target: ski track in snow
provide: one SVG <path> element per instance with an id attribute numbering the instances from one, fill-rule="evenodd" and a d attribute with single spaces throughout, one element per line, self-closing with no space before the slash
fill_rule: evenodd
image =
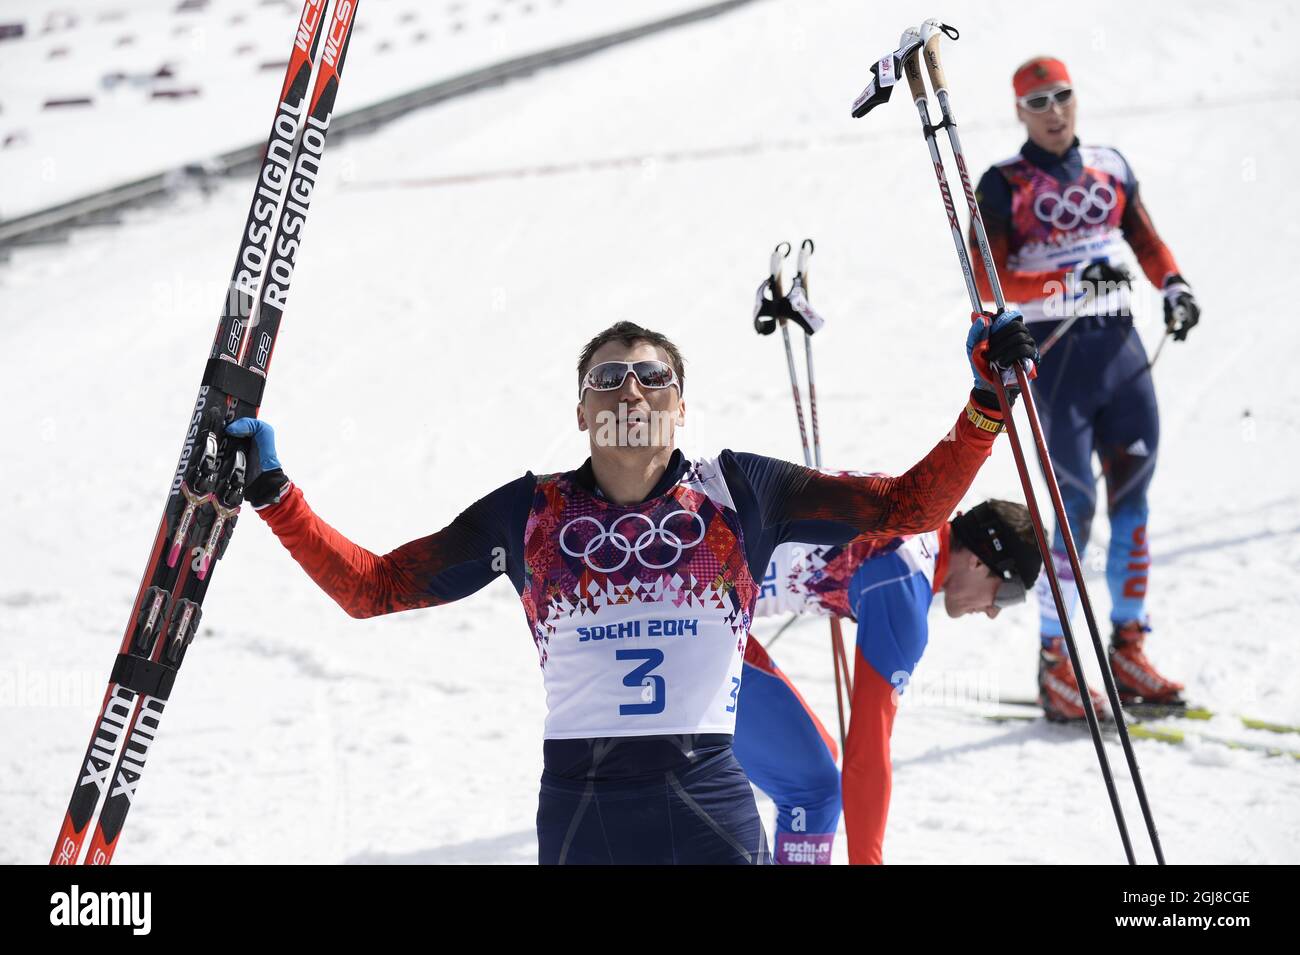
<path id="1" fill-rule="evenodd" d="M 587 452 L 573 424 L 573 359 L 591 333 L 624 316 L 673 335 L 688 356 L 688 453 L 734 447 L 791 458 L 799 452 L 780 347 L 750 331 L 749 302 L 776 241 L 816 238 L 811 297 L 830 321 L 817 352 L 821 424 L 828 465 L 901 472 L 946 432 L 965 397 L 965 298 L 914 114 L 905 97 L 856 123 L 847 114 L 876 52 L 929 12 L 918 3 L 765 2 L 407 118 L 329 149 L 262 414 L 277 427 L 284 466 L 329 523 L 379 553 L 439 528 L 481 494 L 522 473 L 572 468 Z M 1052 31 L 1002 0 L 953 13 L 963 37 L 944 52 L 964 147 L 977 171 L 1018 148 L 1007 77 L 1016 62 L 1049 48 L 1075 72 L 1083 140 L 1118 145 L 1136 168 L 1147 205 L 1204 307 L 1204 323 L 1155 367 L 1164 425 L 1151 514 L 1153 657 L 1207 707 L 1299 724 L 1296 570 L 1300 563 L 1298 338 L 1288 301 L 1269 294 L 1293 271 L 1300 245 L 1300 201 L 1286 159 L 1300 147 L 1299 117 L 1287 100 L 1299 12 L 1278 3 L 1158 5 L 1094 4 L 1092 29 Z M 544 699 L 535 654 L 517 599 L 504 579 L 458 605 L 361 621 L 349 619 L 306 578 L 250 510 L 212 589 L 117 855 L 118 862 L 532 862 Z M 0 561 L 1 862 L 45 862 L 114 656 L 222 294 L 250 183 L 242 181 L 129 216 L 122 228 L 78 230 L 67 245 L 19 251 L 0 270 L 0 330 L 10 361 Z M 945 687 L 975 685 L 1022 697 L 1035 690 L 1037 613 L 1027 606 L 990 620 L 951 621 L 935 608 L 929 649 L 894 731 L 895 768 L 887 862 L 1117 863 L 1123 858 L 1088 735 L 1037 723 L 994 724 L 935 704 Z M 1170 862 L 1300 862 L 1300 770 L 1292 760 L 1194 743 L 1134 743 Z M 808 620 L 786 631 L 772 653 L 830 728 L 836 720 L 824 622 Z M 966 499 L 1020 495 L 1005 438 Z M 1099 619 L 1106 620 L 1104 515 L 1084 558 Z M 1150 856 L 1118 743 L 1107 745 L 1141 858 Z M 1144 284 L 1138 326 L 1151 347 L 1161 331 L 1158 299 Z M 368 64 L 351 58 L 339 108 L 352 108 Z M 467 177 L 459 183 L 395 188 L 394 181 Z M 1234 732 L 1300 749 L 1295 738 Z M 476 182 L 488 170 L 526 171 Z M 644 155 L 636 165 L 592 163 Z"/>

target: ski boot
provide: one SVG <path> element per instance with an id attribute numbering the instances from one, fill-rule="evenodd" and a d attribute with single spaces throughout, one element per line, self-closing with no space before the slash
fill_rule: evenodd
<path id="1" fill-rule="evenodd" d="M 1085 719 L 1085 712 L 1075 675 L 1062 637 L 1054 637 L 1040 650 L 1039 671 L 1039 702 L 1047 719 L 1056 722 L 1066 722 Z M 1090 687 L 1089 691 L 1094 709 L 1100 721 L 1110 719 L 1109 709 L 1103 696 Z"/>
<path id="2" fill-rule="evenodd" d="M 1143 647 L 1146 635 L 1151 627 L 1139 621 L 1131 621 L 1123 624 L 1115 624 L 1111 639 L 1109 658 L 1119 697 L 1126 706 L 1131 703 L 1150 704 L 1162 706 L 1184 706 L 1185 702 L 1182 696 L 1183 684 L 1170 680 L 1158 672 L 1144 654 Z"/>

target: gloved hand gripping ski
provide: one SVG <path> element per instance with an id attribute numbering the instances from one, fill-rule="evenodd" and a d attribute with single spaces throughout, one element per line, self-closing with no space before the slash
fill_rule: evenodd
<path id="1" fill-rule="evenodd" d="M 251 439 L 248 443 L 245 499 L 257 509 L 279 502 L 289 483 L 277 455 L 274 430 L 269 423 L 255 418 L 245 417 L 232 421 L 225 429 L 227 436 L 239 439 Z"/>

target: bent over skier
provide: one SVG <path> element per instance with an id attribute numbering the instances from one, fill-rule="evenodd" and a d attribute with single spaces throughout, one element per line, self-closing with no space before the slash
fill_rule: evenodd
<path id="1" fill-rule="evenodd" d="M 734 749 L 749 779 L 773 800 L 777 808 L 775 862 L 829 864 L 842 805 L 851 864 L 880 864 L 892 788 L 891 736 L 901 696 L 914 676 L 930 638 L 927 617 L 934 598 L 942 593 L 949 618 L 981 613 L 995 619 L 1002 609 L 1022 602 L 1039 574 L 1041 559 L 1026 506 L 994 499 L 957 515 L 934 532 L 893 538 L 859 539 L 841 547 L 785 543 L 774 550 L 754 613 L 758 617 L 789 613 L 814 613 L 849 618 L 856 623 L 852 706 L 841 771 L 836 767 L 836 744 L 791 681 L 756 638 L 747 643 Z"/>

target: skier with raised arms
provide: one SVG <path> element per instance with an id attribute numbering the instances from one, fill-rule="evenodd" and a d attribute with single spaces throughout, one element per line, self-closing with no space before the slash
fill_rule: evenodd
<path id="1" fill-rule="evenodd" d="M 996 369 L 1036 360 L 1035 346 L 1016 312 L 972 322 L 966 346 L 976 385 L 951 431 L 902 477 L 827 473 L 756 455 L 725 450 L 714 457 L 688 461 L 674 445 L 675 428 L 684 421 L 684 361 L 666 336 L 625 321 L 593 337 L 579 357 L 577 425 L 589 434 L 590 456 L 580 468 L 560 474 L 526 474 L 476 501 L 443 529 L 379 556 L 353 543 L 318 517 L 280 466 L 270 425 L 247 417 L 230 423 L 227 433 L 254 438 L 247 499 L 310 577 L 352 617 L 365 617 L 442 604 L 467 596 L 506 573 L 519 596 L 542 666 L 547 702 L 537 829 L 541 863 L 763 863 L 771 860 L 752 792 L 731 748 L 745 647 L 760 582 L 774 548 L 787 540 L 836 545 L 864 535 L 887 537 L 928 532 L 944 523 L 989 454 L 1002 422 L 990 384 Z"/>
<path id="2" fill-rule="evenodd" d="M 1200 311 L 1170 252 L 1156 232 L 1139 195 L 1137 178 L 1127 161 L 1114 147 L 1081 145 L 1075 133 L 1077 98 L 1066 66 L 1057 58 L 1036 56 L 1013 72 L 1016 112 L 1029 137 L 1016 156 L 993 165 L 980 180 L 977 196 L 1006 299 L 1016 303 L 1044 354 L 1034 390 L 1071 531 L 1080 552 L 1086 547 L 1097 502 L 1091 456 L 1098 453 L 1107 489 L 1110 536 L 1106 573 L 1112 604 L 1111 666 L 1122 700 L 1180 704 L 1183 685 L 1160 674 L 1145 655 L 1144 644 L 1150 628 L 1145 606 L 1150 563 L 1147 492 L 1154 473 L 1159 435 L 1157 404 L 1147 354 L 1134 327 L 1130 305 L 1132 276 L 1122 259 L 1131 248 L 1150 282 L 1161 291 L 1167 334 L 1181 342 L 1199 319 Z M 1041 613 L 1040 700 L 1049 719 L 1083 719 L 1082 701 L 1063 642 L 1063 630 L 1044 577 L 1037 588 Z M 1052 556 L 1072 611 L 1078 594 L 1058 529 Z M 975 272 L 984 299 L 993 298 L 985 274 Z M 1106 702 L 1094 691 L 1093 704 L 1102 712 Z"/>

